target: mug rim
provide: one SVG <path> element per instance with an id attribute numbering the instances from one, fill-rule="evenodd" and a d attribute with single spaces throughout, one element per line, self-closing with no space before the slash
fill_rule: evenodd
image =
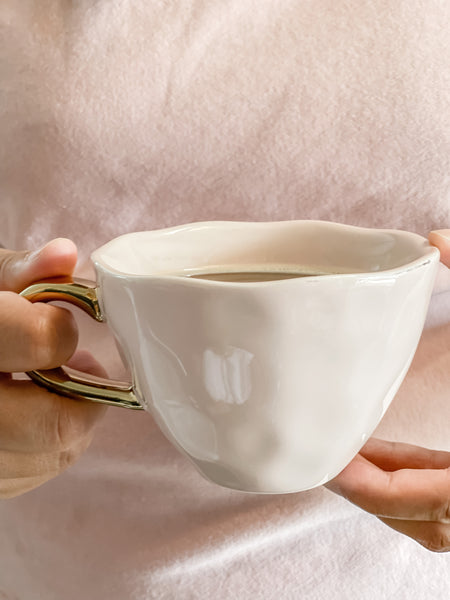
<path id="1" fill-rule="evenodd" d="M 238 286 L 242 289 L 242 283 L 205 279 L 199 279 L 183 277 L 178 273 L 152 273 L 142 274 L 125 272 L 106 263 L 102 256 L 105 252 L 119 241 L 127 238 L 160 237 L 174 234 L 182 231 L 197 230 L 203 228 L 234 228 L 255 227 L 260 228 L 278 226 L 284 226 L 288 227 L 301 225 L 316 226 L 344 231 L 362 233 L 369 235 L 389 234 L 399 238 L 406 238 L 415 245 L 420 256 L 399 266 L 373 271 L 358 271 L 347 273 L 329 273 L 321 274 L 320 280 L 362 278 L 378 278 L 383 275 L 396 276 L 425 266 L 440 259 L 440 253 L 438 249 L 430 244 L 427 239 L 419 234 L 404 230 L 380 228 L 364 227 L 329 221 L 302 219 L 300 220 L 254 221 L 235 221 L 231 220 L 203 221 L 196 221 L 170 227 L 149 230 L 133 231 L 117 236 L 96 249 L 91 254 L 91 259 L 96 269 L 117 277 L 129 280 L 144 279 L 174 280 L 196 285 L 221 286 Z M 245 288 L 251 288 L 257 286 L 286 285 L 318 279 L 313 275 L 305 275 L 300 279 L 281 279 L 266 281 L 245 282 Z"/>

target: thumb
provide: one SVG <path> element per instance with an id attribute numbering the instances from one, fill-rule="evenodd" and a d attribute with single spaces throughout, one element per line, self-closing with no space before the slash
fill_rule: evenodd
<path id="1" fill-rule="evenodd" d="M 443 264 L 450 268 L 450 229 L 445 229 L 443 230 L 438 230 L 430 232 L 429 236 L 429 240 L 430 244 L 434 245 L 439 249 L 441 256 L 441 260 Z"/>
<path id="2" fill-rule="evenodd" d="M 71 240 L 63 238 L 57 238 L 48 243 L 38 250 L 31 252 L 0 249 L 0 290 L 19 292 L 32 283 L 42 279 L 71 275 L 75 267 L 77 259 L 77 250 L 75 245 Z"/>

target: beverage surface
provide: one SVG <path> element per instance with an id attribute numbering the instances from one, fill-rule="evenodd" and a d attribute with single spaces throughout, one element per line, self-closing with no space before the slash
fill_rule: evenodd
<path id="1" fill-rule="evenodd" d="M 220 266 L 198 268 L 190 270 L 186 270 L 182 275 L 190 278 L 217 281 L 239 283 L 248 283 L 272 281 L 297 278 L 335 274 L 333 271 L 317 270 L 298 265 L 266 265 L 258 264 L 253 266 L 249 265 L 218 265 Z"/>

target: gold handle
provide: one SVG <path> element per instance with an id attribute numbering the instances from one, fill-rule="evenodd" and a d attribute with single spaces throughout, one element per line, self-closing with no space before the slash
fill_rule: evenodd
<path id="1" fill-rule="evenodd" d="M 89 381 L 77 376 L 71 375 L 61 367 L 55 369 L 30 371 L 26 374 L 37 384 L 59 394 L 76 399 L 85 399 L 110 405 L 140 410 L 144 409 L 137 400 L 131 386 L 121 385 L 108 380 Z M 93 318 L 101 323 L 104 319 L 99 305 L 96 287 L 94 283 L 78 279 L 68 283 L 48 282 L 33 284 L 19 294 L 32 302 L 41 301 L 45 302 L 52 301 L 66 301 L 75 305 L 83 310 Z"/>

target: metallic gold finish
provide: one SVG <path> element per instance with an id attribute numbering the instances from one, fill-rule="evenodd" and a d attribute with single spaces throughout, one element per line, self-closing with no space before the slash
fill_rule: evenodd
<path id="1" fill-rule="evenodd" d="M 121 388 L 117 385 L 109 382 L 102 383 L 90 382 L 72 376 L 62 368 L 56 368 L 51 370 L 31 371 L 26 374 L 37 384 L 59 394 L 76 399 L 84 399 L 110 405 L 140 410 L 144 409 L 138 402 L 132 390 L 131 386 Z"/>
<path id="2" fill-rule="evenodd" d="M 110 405 L 117 406 L 139 410 L 143 410 L 134 393 L 131 386 L 118 384 L 112 381 L 95 378 L 90 380 L 70 374 L 60 367 L 55 369 L 30 371 L 26 374 L 37 384 L 53 392 L 75 399 L 83 399 Z M 104 321 L 99 305 L 96 286 L 92 283 L 80 279 L 62 282 L 45 282 L 34 284 L 24 290 L 19 294 L 32 302 L 67 301 L 82 309 L 93 318 L 100 322 Z"/>
<path id="3" fill-rule="evenodd" d="M 96 287 L 90 282 L 78 279 L 71 282 L 65 283 L 45 282 L 34 284 L 23 290 L 20 294 L 32 302 L 41 301 L 45 302 L 52 301 L 67 301 L 77 306 L 83 310 L 96 320 L 101 322 L 104 320 L 99 306 Z"/>

